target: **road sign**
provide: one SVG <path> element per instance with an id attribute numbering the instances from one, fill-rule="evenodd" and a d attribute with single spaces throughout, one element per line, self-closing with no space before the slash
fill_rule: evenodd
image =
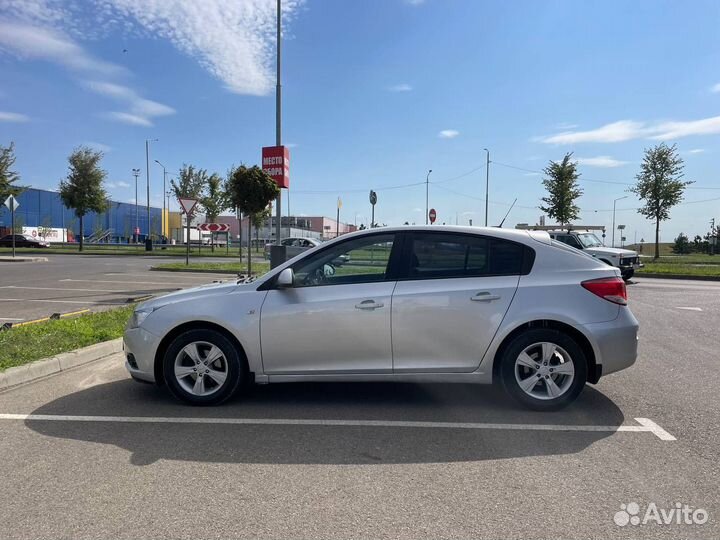
<path id="1" fill-rule="evenodd" d="M 435 222 L 437 217 L 437 214 L 435 209 L 434 208 L 429 210 L 429 219 L 431 224 Z"/>
<path id="2" fill-rule="evenodd" d="M 262 147 L 262 169 L 277 183 L 280 188 L 289 188 L 289 149 L 284 146 L 275 146 L 271 147 Z"/>
<path id="3" fill-rule="evenodd" d="M 369 196 L 369 202 L 372 204 L 370 205 L 375 205 L 377 202 L 377 195 L 375 191 L 371 190 Z"/>
<path id="4" fill-rule="evenodd" d="M 14 212 L 14 211 L 18 209 L 20 205 L 17 200 L 13 195 L 11 195 L 5 200 L 4 204 L 8 209 Z"/>
<path id="5" fill-rule="evenodd" d="M 179 203 L 184 213 L 188 215 L 191 215 L 198 201 L 197 199 L 189 198 L 184 198 L 180 197 L 182 198 L 178 198 Z"/>
<path id="6" fill-rule="evenodd" d="M 219 223 L 203 223 L 198 225 L 198 229 L 203 231 L 218 232 L 229 232 L 230 228 L 229 224 Z"/>

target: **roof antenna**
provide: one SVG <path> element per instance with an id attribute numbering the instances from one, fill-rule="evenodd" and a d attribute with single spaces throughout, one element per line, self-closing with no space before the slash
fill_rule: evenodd
<path id="1" fill-rule="evenodd" d="M 510 208 L 503 219 L 498 226 L 501 229 L 504 223 L 504 222 L 508 216 L 515 204 L 517 200 L 517 198 L 515 198 Z"/>

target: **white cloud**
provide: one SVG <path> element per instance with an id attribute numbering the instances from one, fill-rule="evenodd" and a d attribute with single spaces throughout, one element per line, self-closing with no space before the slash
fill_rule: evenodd
<path id="1" fill-rule="evenodd" d="M 413 89 L 411 85 L 404 83 L 400 83 L 402 84 L 397 84 L 392 86 L 388 88 L 389 91 L 394 92 L 409 92 Z"/>
<path id="2" fill-rule="evenodd" d="M 577 128 L 579 124 L 567 123 L 560 123 L 555 126 L 555 129 L 563 131 L 571 130 Z"/>
<path id="3" fill-rule="evenodd" d="M 457 137 L 459 135 L 459 131 L 451 129 L 445 129 L 447 130 L 443 130 L 438 133 L 438 137 L 441 138 L 449 139 Z"/>
<path id="4" fill-rule="evenodd" d="M 84 145 L 99 151 L 106 153 L 111 151 L 111 147 L 105 144 L 93 141 L 88 141 L 82 144 L 84 144 Z"/>
<path id="5" fill-rule="evenodd" d="M 0 48 L 6 51 L 11 52 L 22 58 L 27 59 L 43 60 L 55 62 L 75 71 L 91 72 L 106 75 L 116 75 L 126 72 L 125 68 L 111 63 L 102 61 L 95 58 L 60 31 L 16 22 L 0 21 Z"/>
<path id="6" fill-rule="evenodd" d="M 29 121 L 29 117 L 23 114 L 19 113 L 0 111 L 0 122 L 13 122 L 17 123 Z"/>
<path id="7" fill-rule="evenodd" d="M 666 122 L 659 124 L 651 129 L 656 133 L 649 138 L 653 139 L 660 140 L 676 139 L 693 135 L 703 135 L 720 133 L 720 116 L 692 121 L 686 121 Z"/>
<path id="8" fill-rule="evenodd" d="M 84 84 L 87 89 L 99 94 L 128 104 L 129 108 L 129 112 L 115 112 L 108 115 L 111 118 L 119 121 L 136 125 L 152 126 L 152 117 L 170 115 L 175 113 L 174 109 L 164 104 L 143 98 L 136 93 L 133 89 L 119 84 L 102 81 L 86 81 Z"/>
<path id="9" fill-rule="evenodd" d="M 628 162 L 615 159 L 609 156 L 598 156 L 596 157 L 585 158 L 579 157 L 577 158 L 577 162 L 582 165 L 604 168 L 613 168 L 622 166 L 627 164 Z"/>
<path id="10" fill-rule="evenodd" d="M 404 0 L 405 3 L 412 6 L 418 6 L 425 3 L 425 0 Z"/>
<path id="11" fill-rule="evenodd" d="M 697 149 L 692 149 L 688 151 L 688 153 L 693 154 L 697 154 L 704 153 L 705 151 L 705 149 L 699 148 L 695 148 Z"/>
<path id="12" fill-rule="evenodd" d="M 704 135 L 720 133 L 720 116 L 691 121 L 668 121 L 652 123 L 623 120 L 604 125 L 593 130 L 583 131 L 567 131 L 550 136 L 536 137 L 535 141 L 551 144 L 572 144 L 593 142 L 600 143 L 620 142 L 642 138 L 647 138 L 655 140 L 670 140 L 695 135 Z"/>
<path id="13" fill-rule="evenodd" d="M 105 187 L 112 189 L 123 188 L 129 188 L 130 184 L 126 182 L 122 181 L 106 181 L 105 183 Z"/>
<path id="14" fill-rule="evenodd" d="M 96 38 L 118 31 L 124 35 L 166 39 L 176 48 L 193 59 L 235 94 L 265 95 L 271 92 L 275 84 L 274 61 L 275 46 L 276 4 L 274 0 L 101 0 L 95 3 L 64 2 L 60 0 L 3 0 L 8 6 L 3 8 L 12 18 L 63 31 L 79 38 Z M 283 21 L 286 26 L 294 17 L 305 0 L 283 0 Z M 80 65 L 92 64 L 94 60 L 85 53 L 63 55 L 67 62 Z M 102 67 L 102 62 L 94 68 Z"/>
<path id="15" fill-rule="evenodd" d="M 637 138 L 643 136 L 643 123 L 627 120 L 623 120 L 600 127 L 594 130 L 584 131 L 565 131 L 552 136 L 538 138 L 538 141 L 551 144 L 572 144 L 584 142 L 619 142 Z"/>
<path id="16" fill-rule="evenodd" d="M 274 0 L 205 0 L 201 2 L 194 0 L 108 0 L 107 4 L 118 14 L 127 18 L 133 18 L 148 34 L 169 40 L 176 48 L 198 61 L 200 65 L 225 84 L 230 91 L 240 94 L 265 95 L 272 91 L 275 81 L 274 66 L 276 7 Z M 284 0 L 283 5 L 283 17 L 286 23 L 302 5 L 302 0 Z"/>
<path id="17" fill-rule="evenodd" d="M 524 176 L 531 177 L 538 176 L 541 174 L 538 172 L 527 172 L 529 173 L 524 173 Z"/>
<path id="18" fill-rule="evenodd" d="M 146 127 L 151 127 L 153 124 L 147 118 L 129 113 L 125 112 L 113 111 L 114 112 L 109 112 L 104 115 L 106 118 L 130 125 L 134 125 Z"/>
<path id="19" fill-rule="evenodd" d="M 720 93 L 720 83 L 717 83 L 711 87 L 711 92 L 718 93 Z"/>

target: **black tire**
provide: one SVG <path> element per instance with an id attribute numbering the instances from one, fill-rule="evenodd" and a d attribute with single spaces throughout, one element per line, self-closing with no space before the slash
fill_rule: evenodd
<path id="1" fill-rule="evenodd" d="M 235 346 L 226 336 L 216 330 L 208 329 L 196 329 L 182 333 L 172 341 L 165 353 L 163 360 L 163 369 L 164 379 L 171 393 L 177 398 L 192 405 L 216 405 L 225 401 L 235 394 L 247 378 L 244 360 Z M 213 390 L 209 395 L 197 395 L 187 390 L 175 375 L 175 362 L 177 357 L 186 346 L 197 342 L 203 342 L 219 348 L 223 355 L 223 360 L 218 360 L 219 364 L 215 364 L 218 369 L 224 369 L 226 377 L 222 384 L 217 384 L 213 378 L 206 378 Z M 199 376 L 191 373 L 186 379 L 193 381 Z M 192 359 L 186 359 L 192 368 Z"/>
<path id="2" fill-rule="evenodd" d="M 634 276 L 634 272 L 635 272 L 634 268 L 631 268 L 626 270 L 621 273 L 622 277 L 623 280 L 627 282 L 628 281 Z"/>
<path id="3" fill-rule="evenodd" d="M 587 380 L 587 359 L 581 348 L 574 339 L 561 331 L 550 329 L 530 329 L 514 337 L 504 350 L 500 359 L 500 372 L 502 385 L 510 396 L 527 408 L 539 411 L 552 411 L 561 409 L 567 406 L 575 400 L 583 389 Z M 515 367 L 516 361 L 523 351 L 534 344 L 543 342 L 552 343 L 565 351 L 571 357 L 574 368 L 574 375 L 566 390 L 556 398 L 542 399 L 530 395 L 521 388 L 516 376 Z M 540 376 L 540 389 L 545 384 Z"/>

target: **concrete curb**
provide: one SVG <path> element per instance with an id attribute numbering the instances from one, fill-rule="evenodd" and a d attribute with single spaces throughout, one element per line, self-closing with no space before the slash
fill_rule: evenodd
<path id="1" fill-rule="evenodd" d="M 14 262 L 18 263 L 25 262 L 48 262 L 47 257 L 36 257 L 22 256 L 14 258 L 10 256 L 0 256 L 0 262 Z"/>
<path id="2" fill-rule="evenodd" d="M 0 391 L 74 368 L 106 357 L 122 351 L 122 338 L 100 343 L 76 350 L 59 354 L 53 357 L 36 361 L 29 364 L 10 368 L 0 373 Z"/>
<path id="3" fill-rule="evenodd" d="M 713 276 L 691 275 L 673 274 L 651 273 L 638 272 L 630 279 L 639 278 L 652 278 L 682 280 L 712 281 L 720 281 L 720 277 Z"/>

